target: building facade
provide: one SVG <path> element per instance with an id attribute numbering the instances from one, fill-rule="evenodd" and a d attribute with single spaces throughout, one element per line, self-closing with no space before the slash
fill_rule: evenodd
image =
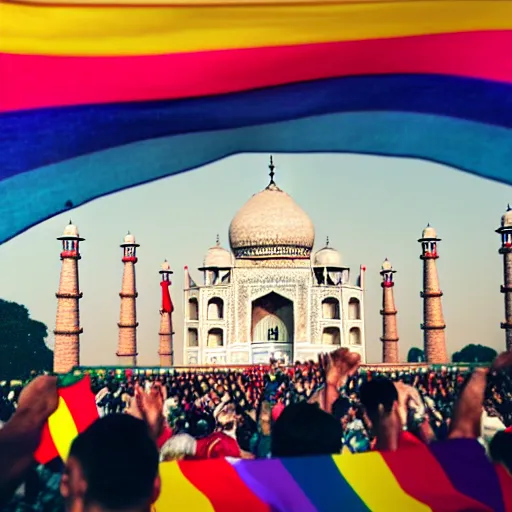
<path id="1" fill-rule="evenodd" d="M 341 254 L 327 243 L 325 247 L 314 253 L 315 229 L 309 217 L 288 194 L 279 188 L 274 181 L 274 168 L 271 160 L 269 185 L 250 199 L 233 218 L 229 230 L 230 250 L 221 247 L 219 239 L 207 252 L 201 272 L 203 284 L 197 285 L 185 267 L 185 282 L 184 361 L 185 365 L 202 364 L 251 364 L 266 363 L 271 356 L 288 362 L 316 359 L 319 352 L 328 352 L 343 345 L 360 354 L 365 361 L 364 299 L 364 266 L 355 285 L 351 280 L 350 269 L 343 265 Z"/>

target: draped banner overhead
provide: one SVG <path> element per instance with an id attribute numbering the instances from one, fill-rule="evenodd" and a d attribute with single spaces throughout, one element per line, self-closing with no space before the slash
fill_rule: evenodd
<path id="1" fill-rule="evenodd" d="M 98 0 L 0 2 L 0 234 L 0 243 L 51 216 L 113 192 L 188 170 L 239 152 L 351 152 L 427 159 L 510 184 L 512 179 L 512 0 L 325 0 L 224 0 L 152 1 L 146 4 L 131 0 L 102 2 Z"/>

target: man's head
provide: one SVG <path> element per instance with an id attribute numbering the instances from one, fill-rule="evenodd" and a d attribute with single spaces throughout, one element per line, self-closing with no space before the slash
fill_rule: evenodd
<path id="1" fill-rule="evenodd" d="M 236 408 L 233 402 L 229 401 L 225 401 L 218 405 L 214 412 L 214 418 L 219 429 L 225 432 L 232 432 L 236 431 L 237 423 Z"/>
<path id="2" fill-rule="evenodd" d="M 374 435 L 380 427 L 384 427 L 388 429 L 393 425 L 393 430 L 399 431 L 403 422 L 400 416 L 399 399 L 398 392 L 393 382 L 386 378 L 379 378 L 363 383 L 360 389 L 360 400 L 363 405 L 372 424 Z"/>
<path id="3" fill-rule="evenodd" d="M 343 432 L 340 422 L 333 416 L 323 411 L 315 404 L 310 404 L 303 402 L 285 407 L 272 429 L 272 456 L 277 457 L 310 456 L 317 455 L 330 455 L 340 453 L 342 448 L 342 438 Z"/>
<path id="4" fill-rule="evenodd" d="M 108 415 L 98 420 L 76 438 L 72 445 L 60 488 L 69 511 L 80 504 L 82 510 L 137 511 L 146 511 L 158 497 L 160 489 L 158 470 L 159 455 L 155 442 L 150 436 L 147 426 L 144 422 L 126 414 Z"/>

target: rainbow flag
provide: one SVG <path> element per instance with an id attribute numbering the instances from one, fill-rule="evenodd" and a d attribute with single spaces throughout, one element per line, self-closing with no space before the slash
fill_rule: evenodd
<path id="1" fill-rule="evenodd" d="M 239 152 L 350 152 L 420 158 L 442 163 L 489 178 L 512 183 L 512 0 L 175 0 L 156 0 L 146 3 L 139 0 L 25 0 L 21 2 L 0 1 L 0 218 L 0 243 L 44 219 L 104 195 L 190 169 Z"/>
<path id="2" fill-rule="evenodd" d="M 328 457 L 228 462 L 221 459 L 197 462 L 169 462 L 161 464 L 162 492 L 155 508 L 156 512 L 172 510 L 192 510 L 196 512 L 230 512 L 237 509 L 246 512 L 332 512 L 339 510 L 385 512 L 399 511 L 416 512 L 446 512 L 468 510 L 474 511 L 503 512 L 512 510 L 512 476 L 501 466 L 495 467 L 490 463 L 478 442 L 464 439 L 432 445 L 430 449 L 422 446 L 391 453 L 372 453 Z"/>
<path id="3" fill-rule="evenodd" d="M 86 375 L 78 380 L 73 379 L 69 385 L 63 385 L 58 388 L 59 399 L 58 408 L 50 417 L 44 427 L 40 444 L 35 454 L 35 458 L 40 464 L 45 464 L 59 457 L 64 461 L 67 459 L 73 440 L 99 417 L 94 396 L 90 387 L 90 377 Z"/>

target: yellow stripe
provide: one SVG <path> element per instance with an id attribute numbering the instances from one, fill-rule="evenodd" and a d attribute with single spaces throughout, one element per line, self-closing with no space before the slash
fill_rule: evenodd
<path id="1" fill-rule="evenodd" d="M 371 453 L 359 454 L 354 457 L 347 457 L 340 455 L 333 457 L 334 462 L 347 481 L 372 512 L 391 512 L 398 511 L 417 512 L 424 512 L 432 510 L 404 492 L 391 472 L 381 455 L 375 451 Z M 378 491 L 376 493 L 375 482 L 378 482 Z"/>
<path id="2" fill-rule="evenodd" d="M 155 505 L 156 512 L 166 512 L 174 510 L 179 511 L 189 510 L 195 512 L 215 512 L 213 507 L 209 500 L 197 489 L 193 486 L 180 470 L 177 462 L 165 462 L 160 464 L 161 489 L 161 494 Z"/>
<path id="3" fill-rule="evenodd" d="M 407 2 L 323 4 L 315 5 L 286 5 L 178 7 L 74 7 L 9 4 L 0 2 L 0 52 L 36 54 L 75 55 L 133 55 L 300 44 L 426 34 L 480 30 L 512 29 L 512 0 L 447 0 L 442 2 L 421 0 Z"/>
<path id="4" fill-rule="evenodd" d="M 151 5 L 170 6 L 210 6 L 214 5 L 218 6 L 235 5 L 277 5 L 318 4 L 319 0 L 151 0 Z M 106 6 L 119 5 L 129 5 L 148 6 L 143 1 L 139 0 L 39 0 L 3 0 L 12 3 L 54 5 L 102 5 Z M 324 3 L 335 4 L 358 3 L 375 3 L 388 2 L 391 0 L 321 0 Z M 392 0 L 395 2 L 413 2 L 417 0 Z M 431 1 L 443 2 L 446 0 L 432 0 Z"/>
<path id="5" fill-rule="evenodd" d="M 59 397 L 59 402 L 57 410 L 51 415 L 48 421 L 50 432 L 57 451 L 62 459 L 66 462 L 73 440 L 77 437 L 78 433 L 75 423 L 66 403 L 62 397 Z"/>

